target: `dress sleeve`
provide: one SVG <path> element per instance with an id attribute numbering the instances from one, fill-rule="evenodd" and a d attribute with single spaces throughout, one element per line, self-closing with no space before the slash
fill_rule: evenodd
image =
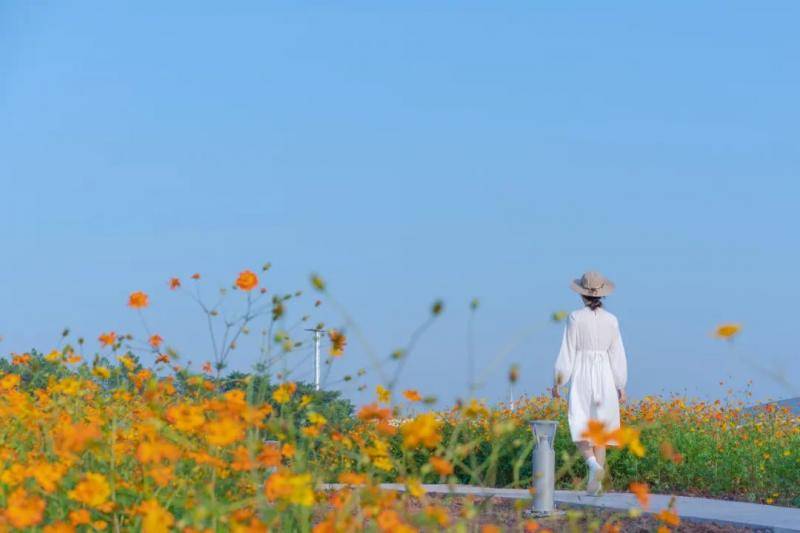
<path id="1" fill-rule="evenodd" d="M 560 351 L 557 358 L 555 366 L 555 383 L 558 385 L 566 385 L 571 379 L 575 360 L 576 340 L 576 327 L 574 319 L 571 314 L 565 327 Z"/>
<path id="2" fill-rule="evenodd" d="M 627 359 L 618 323 L 615 323 L 615 329 L 612 342 L 608 353 L 616 389 L 624 389 L 627 382 Z"/>

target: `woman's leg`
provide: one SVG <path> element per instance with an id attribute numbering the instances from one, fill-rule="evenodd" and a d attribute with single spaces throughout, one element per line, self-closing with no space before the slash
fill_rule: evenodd
<path id="1" fill-rule="evenodd" d="M 594 446 L 593 449 L 593 453 L 601 467 L 605 468 L 606 460 L 606 446 L 599 447 L 601 446 Z"/>
<path id="2" fill-rule="evenodd" d="M 580 441 L 576 443 L 579 450 L 585 459 L 588 460 L 593 457 L 596 457 L 592 445 L 587 441 Z"/>

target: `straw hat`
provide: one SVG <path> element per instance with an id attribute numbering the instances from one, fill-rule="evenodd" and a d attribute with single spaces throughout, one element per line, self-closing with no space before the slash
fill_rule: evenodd
<path id="1" fill-rule="evenodd" d="M 582 295 L 592 297 L 601 297 L 606 296 L 612 293 L 615 287 L 614 283 L 607 279 L 601 274 L 597 272 L 585 272 L 581 278 L 573 281 L 570 286 L 572 290 Z"/>

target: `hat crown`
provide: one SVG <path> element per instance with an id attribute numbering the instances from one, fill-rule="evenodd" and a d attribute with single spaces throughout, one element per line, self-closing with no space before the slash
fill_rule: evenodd
<path id="1" fill-rule="evenodd" d="M 582 287 L 586 289 L 593 290 L 601 289 L 605 284 L 605 279 L 602 275 L 597 272 L 586 272 L 582 277 L 580 281 Z"/>

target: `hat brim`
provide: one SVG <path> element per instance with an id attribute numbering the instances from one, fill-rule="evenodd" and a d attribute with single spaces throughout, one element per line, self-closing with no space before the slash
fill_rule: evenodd
<path id="1" fill-rule="evenodd" d="M 580 285 L 580 280 L 575 279 L 570 285 L 571 289 L 581 295 L 591 297 L 602 297 L 610 295 L 615 290 L 615 285 L 613 282 L 606 280 L 604 286 L 599 289 L 591 290 L 587 289 Z"/>

